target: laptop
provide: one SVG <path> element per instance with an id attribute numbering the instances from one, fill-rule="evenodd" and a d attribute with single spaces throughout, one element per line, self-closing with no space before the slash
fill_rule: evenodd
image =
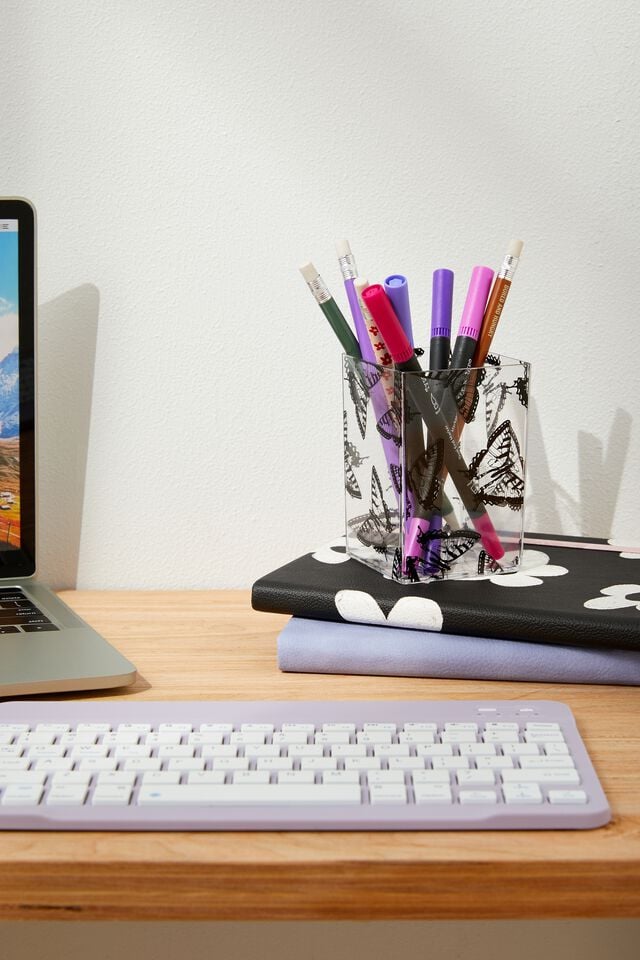
<path id="1" fill-rule="evenodd" d="M 0 198 L 0 697 L 115 687 L 132 683 L 137 672 L 134 666 L 45 586 L 36 581 L 36 425 L 35 408 L 36 228 L 34 207 L 22 198 Z"/>

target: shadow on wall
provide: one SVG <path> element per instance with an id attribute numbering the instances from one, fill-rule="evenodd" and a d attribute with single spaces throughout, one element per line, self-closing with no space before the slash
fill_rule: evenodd
<path id="1" fill-rule="evenodd" d="M 38 340 L 38 495 L 39 515 L 37 567 L 39 577 L 55 588 L 75 587 L 77 579 L 88 447 L 99 309 L 99 291 L 92 284 L 85 284 L 58 297 L 39 307 Z"/>
<path id="2" fill-rule="evenodd" d="M 532 400 L 529 409 L 529 436 L 527 460 L 527 480 L 528 484 L 526 529 L 538 532 L 571 534 L 605 538 L 613 536 L 612 528 L 631 435 L 632 415 L 619 407 L 615 412 L 605 447 L 601 439 L 584 431 L 577 432 L 579 475 L 579 499 L 574 498 L 552 475 L 544 446 L 543 433 L 536 405 Z"/>

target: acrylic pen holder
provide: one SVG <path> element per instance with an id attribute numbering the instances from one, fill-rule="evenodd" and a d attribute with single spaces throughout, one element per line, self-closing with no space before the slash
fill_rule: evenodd
<path id="1" fill-rule="evenodd" d="M 483 368 L 409 373 L 344 356 L 344 463 L 347 554 L 399 583 L 490 576 L 514 571 L 520 565 L 523 538 L 527 413 L 530 371 L 528 363 L 492 355 Z"/>

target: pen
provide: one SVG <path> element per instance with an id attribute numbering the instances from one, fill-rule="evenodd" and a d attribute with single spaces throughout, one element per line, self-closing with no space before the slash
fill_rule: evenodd
<path id="1" fill-rule="evenodd" d="M 438 269 L 433 272 L 432 287 L 432 302 L 429 367 L 433 370 L 444 370 L 449 367 L 450 353 L 450 340 L 454 273 L 448 269 Z"/>
<path id="2" fill-rule="evenodd" d="M 299 267 L 301 273 L 313 295 L 342 345 L 344 352 L 348 355 L 361 360 L 362 356 L 358 342 L 341 311 L 315 267 L 310 261 Z"/>
<path id="3" fill-rule="evenodd" d="M 473 270 L 454 347 L 450 366 L 452 370 L 464 369 L 471 366 L 474 356 L 490 289 L 494 274 L 493 270 L 485 266 L 475 266 Z"/>
<path id="4" fill-rule="evenodd" d="M 391 303 L 402 328 L 409 343 L 413 346 L 414 342 L 408 288 L 407 278 L 399 274 L 395 274 L 386 278 L 383 284 L 385 292 Z"/>
<path id="5" fill-rule="evenodd" d="M 497 562 L 505 553 L 485 508 L 478 498 L 469 479 L 469 471 L 452 430 L 440 406 L 435 406 L 419 377 L 406 377 L 407 389 L 415 406 L 420 412 L 433 439 L 443 440 L 443 451 L 444 463 L 458 491 L 473 525 L 479 534 L 486 552 Z M 398 369 L 405 372 L 419 374 L 423 372 L 413 349 L 400 325 L 381 285 L 373 285 L 362 291 L 362 298 L 380 330 Z"/>
<path id="6" fill-rule="evenodd" d="M 336 249 L 338 256 L 338 260 L 350 309 L 354 323 L 357 338 L 363 359 L 368 362 L 381 363 L 375 355 L 362 313 L 355 285 L 355 280 L 357 276 L 357 267 L 348 240 L 342 239 L 336 241 Z"/>
<path id="7" fill-rule="evenodd" d="M 484 365 L 513 279 L 523 247 L 523 240 L 511 240 L 507 253 L 499 270 L 485 309 L 480 336 L 476 348 L 473 360 L 473 367 L 479 367 Z"/>

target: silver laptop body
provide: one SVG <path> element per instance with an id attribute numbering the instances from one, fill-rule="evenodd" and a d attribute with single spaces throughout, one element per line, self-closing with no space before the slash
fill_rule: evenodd
<path id="1" fill-rule="evenodd" d="M 36 479 L 35 392 L 36 274 L 35 211 L 29 202 L 20 198 L 0 198 L 0 698 L 34 694 L 115 687 L 133 683 L 137 669 L 45 586 L 36 581 Z"/>

